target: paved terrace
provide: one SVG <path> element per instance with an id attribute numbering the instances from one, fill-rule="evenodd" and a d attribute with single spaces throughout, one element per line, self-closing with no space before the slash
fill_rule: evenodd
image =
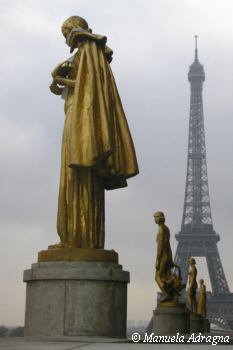
<path id="1" fill-rule="evenodd" d="M 184 342 L 160 343 L 143 342 L 144 337 L 142 335 L 139 342 L 133 342 L 132 339 L 117 339 L 89 337 L 72 337 L 70 336 L 54 338 L 29 338 L 25 337 L 19 338 L 0 338 L 0 349 L 9 350 L 82 350 L 129 350 L 133 349 L 140 350 L 154 350 L 156 344 L 156 350 L 164 350 L 170 347 L 172 350 L 185 349 L 188 345 L 188 350 L 197 349 L 201 349 L 200 347 L 204 345 L 206 350 L 214 349 L 213 348 L 212 342 L 200 341 L 193 342 L 192 339 L 188 342 L 190 335 L 184 335 Z M 224 337 L 229 336 L 229 342 L 217 344 L 217 349 L 224 349 L 226 350 L 233 347 L 233 333 L 219 333 L 201 334 L 206 336 L 211 335 L 213 341 L 214 336 L 224 335 Z"/>

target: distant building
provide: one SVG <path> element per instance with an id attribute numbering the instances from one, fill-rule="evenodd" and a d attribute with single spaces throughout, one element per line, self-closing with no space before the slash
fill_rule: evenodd
<path id="1" fill-rule="evenodd" d="M 127 320 L 127 327 L 135 327 L 135 320 L 129 320 L 131 319 Z"/>
<path id="2" fill-rule="evenodd" d="M 137 320 L 137 325 L 138 327 L 142 327 L 143 325 L 143 320 L 139 320 L 138 322 Z"/>

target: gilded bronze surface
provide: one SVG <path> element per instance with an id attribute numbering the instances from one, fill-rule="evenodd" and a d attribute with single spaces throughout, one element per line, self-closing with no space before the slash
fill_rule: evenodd
<path id="1" fill-rule="evenodd" d="M 68 248 L 63 248 L 59 249 L 51 249 L 39 252 L 38 255 L 38 262 L 64 261 L 82 261 L 103 262 L 114 263 L 118 264 L 118 255 L 115 251 L 98 249 Z"/>
<path id="2" fill-rule="evenodd" d="M 185 286 L 182 282 L 181 274 L 179 266 L 173 264 L 172 253 L 170 245 L 170 232 L 168 227 L 164 224 L 165 220 L 164 214 L 161 212 L 156 212 L 154 216 L 155 223 L 159 225 L 157 236 L 157 254 L 155 267 L 156 269 L 155 279 L 164 296 L 158 305 L 162 303 L 172 306 L 180 304 L 178 298 L 181 291 Z M 177 276 L 171 273 L 171 270 L 174 266 L 179 270 L 179 275 Z"/>
<path id="3" fill-rule="evenodd" d="M 115 189 L 127 186 L 126 179 L 138 174 L 138 167 L 133 143 L 125 115 L 110 66 L 113 51 L 106 46 L 107 36 L 93 34 L 86 21 L 82 17 L 74 16 L 66 20 L 62 27 L 62 32 L 71 51 L 77 50 L 72 58 L 61 63 L 53 70 L 52 75 L 53 80 L 50 89 L 56 95 L 62 95 L 65 100 L 65 112 L 66 116 L 63 133 L 60 182 L 57 222 L 57 229 L 60 239 L 60 243 L 49 248 L 88 248 L 103 249 L 105 238 L 105 206 L 104 191 Z"/>
<path id="4" fill-rule="evenodd" d="M 201 314 L 205 320 L 206 318 L 206 304 L 207 302 L 206 287 L 203 279 L 201 279 L 199 280 L 200 286 L 200 290 L 198 302 L 198 314 Z"/>
<path id="5" fill-rule="evenodd" d="M 191 316 L 192 314 L 196 315 L 197 313 L 197 304 L 196 295 L 197 283 L 196 279 L 197 275 L 197 270 L 195 266 L 196 262 L 194 258 L 190 258 L 189 261 L 190 268 L 189 275 L 189 286 L 188 293 L 187 297 L 189 306 L 191 312 Z"/>

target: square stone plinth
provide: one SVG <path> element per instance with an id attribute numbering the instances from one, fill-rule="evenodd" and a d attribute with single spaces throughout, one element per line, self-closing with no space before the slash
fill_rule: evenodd
<path id="1" fill-rule="evenodd" d="M 190 333 L 203 333 L 204 331 L 204 320 L 202 316 L 203 315 L 198 314 L 196 315 L 190 315 Z"/>
<path id="2" fill-rule="evenodd" d="M 208 319 L 204 319 L 204 333 L 210 333 L 210 323 Z"/>
<path id="3" fill-rule="evenodd" d="M 174 334 L 188 334 L 190 330 L 190 311 L 183 305 L 179 306 L 157 307 L 153 312 L 154 316 L 153 317 L 153 331 L 155 335 Z"/>
<path id="4" fill-rule="evenodd" d="M 70 335 L 102 336 L 122 338 L 126 336 L 127 294 L 127 284 L 129 281 L 129 272 L 123 271 L 121 265 L 110 263 L 80 262 L 45 262 L 32 265 L 32 269 L 24 271 L 24 280 L 27 284 L 26 299 L 25 326 L 25 336 L 34 337 L 48 337 Z"/>

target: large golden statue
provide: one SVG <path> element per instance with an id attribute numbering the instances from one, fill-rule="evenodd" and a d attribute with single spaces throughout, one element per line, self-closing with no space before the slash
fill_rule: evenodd
<path id="1" fill-rule="evenodd" d="M 60 243 L 49 248 L 104 248 L 105 229 L 104 224 L 104 190 L 111 190 L 127 186 L 126 179 L 138 174 L 138 167 L 133 143 L 121 102 L 110 66 L 113 51 L 105 45 L 107 40 L 105 36 L 93 34 L 86 21 L 82 17 L 74 16 L 66 20 L 62 26 L 62 32 L 70 49 L 71 54 L 75 49 L 78 49 L 72 57 L 58 65 L 52 72 L 53 81 L 50 87 L 51 91 L 58 95 L 62 95 L 65 100 L 65 112 L 66 116 L 63 133 L 60 184 L 57 221 L 57 230 L 60 237 Z"/>
<path id="2" fill-rule="evenodd" d="M 191 313 L 191 315 L 196 315 L 197 313 L 197 304 L 196 295 L 197 283 L 196 279 L 197 275 L 197 270 L 195 266 L 196 262 L 194 258 L 190 258 L 189 261 L 190 268 L 189 275 L 189 286 L 188 293 L 187 297 L 189 306 Z"/>
<path id="3" fill-rule="evenodd" d="M 206 306 L 207 300 L 206 291 L 206 287 L 203 279 L 201 279 L 199 280 L 200 286 L 200 290 L 198 302 L 198 314 L 201 314 L 205 320 L 206 318 Z"/>
<path id="4" fill-rule="evenodd" d="M 157 254 L 155 267 L 156 269 L 155 279 L 164 296 L 161 302 L 179 302 L 178 298 L 182 289 L 185 288 L 185 284 L 181 284 L 182 279 L 181 276 L 181 272 L 179 266 L 173 264 L 172 253 L 170 245 L 170 232 L 169 228 L 165 224 L 165 215 L 161 212 L 155 212 L 154 217 L 155 223 L 159 225 L 157 236 Z M 178 277 L 170 272 L 173 267 L 177 268 L 179 272 L 179 276 Z"/>

